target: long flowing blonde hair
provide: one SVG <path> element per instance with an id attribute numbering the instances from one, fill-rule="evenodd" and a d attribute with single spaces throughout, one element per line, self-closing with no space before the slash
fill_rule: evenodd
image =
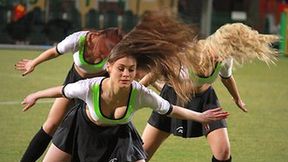
<path id="1" fill-rule="evenodd" d="M 190 68 L 194 69 L 194 71 L 198 74 L 206 76 L 210 74 L 213 70 L 216 62 L 224 60 L 228 58 L 233 58 L 238 64 L 242 64 L 248 61 L 252 61 L 254 59 L 258 59 L 268 64 L 273 63 L 276 59 L 278 53 L 277 49 L 273 48 L 272 45 L 273 43 L 278 41 L 279 39 L 278 35 L 266 34 L 261 34 L 257 31 L 246 25 L 242 23 L 234 23 L 230 24 L 226 24 L 222 26 L 213 34 L 203 40 L 199 40 L 196 45 L 195 43 L 190 43 L 190 48 L 187 48 L 190 60 L 191 60 Z"/>

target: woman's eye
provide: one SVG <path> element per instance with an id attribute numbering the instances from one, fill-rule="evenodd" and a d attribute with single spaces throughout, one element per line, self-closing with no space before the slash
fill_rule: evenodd
<path id="1" fill-rule="evenodd" d="M 129 69 L 129 72 L 134 72 L 136 70 L 134 69 Z"/>
<path id="2" fill-rule="evenodd" d="M 118 68 L 119 71 L 124 71 L 124 68 Z"/>

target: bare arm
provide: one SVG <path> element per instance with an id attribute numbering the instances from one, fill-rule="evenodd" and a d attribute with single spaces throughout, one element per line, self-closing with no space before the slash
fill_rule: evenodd
<path id="1" fill-rule="evenodd" d="M 154 87 L 154 88 L 160 92 L 162 89 L 165 83 L 164 82 L 156 81 L 153 83 L 150 84 Z"/>
<path id="2" fill-rule="evenodd" d="M 23 111 L 25 111 L 27 110 L 34 105 L 35 105 L 35 104 L 38 99 L 45 98 L 52 98 L 63 97 L 62 92 L 62 90 L 63 86 L 57 86 L 59 87 L 55 87 L 39 91 L 38 91 L 27 96 L 26 95 L 25 99 L 20 103 L 24 106 Z"/>
<path id="3" fill-rule="evenodd" d="M 161 91 L 162 87 L 163 89 L 164 83 L 161 83 L 157 81 L 157 76 L 156 78 L 155 74 L 149 73 L 147 74 L 143 77 L 142 78 L 140 81 L 141 84 L 147 87 L 147 86 L 152 85 L 156 90 Z"/>
<path id="4" fill-rule="evenodd" d="M 152 83 L 156 81 L 156 77 L 153 75 L 155 74 L 149 73 L 147 74 L 143 77 L 142 78 L 140 81 L 141 84 L 147 87 L 148 86 Z"/>
<path id="5" fill-rule="evenodd" d="M 217 108 L 208 110 L 202 113 L 194 111 L 188 109 L 173 105 L 173 109 L 169 116 L 180 119 L 187 120 L 192 120 L 197 121 L 203 123 L 208 123 L 212 121 L 224 119 L 230 114 L 227 112 L 222 111 L 222 108 Z"/>
<path id="6" fill-rule="evenodd" d="M 236 83 L 236 81 L 235 81 L 233 76 L 230 77 L 226 79 L 227 78 L 221 78 L 221 80 L 225 87 L 226 87 L 230 94 L 233 98 L 233 99 L 236 104 L 242 111 L 246 112 L 248 111 L 245 106 L 245 104 L 242 100 L 239 93 Z"/>
<path id="7" fill-rule="evenodd" d="M 45 51 L 37 57 L 35 59 L 31 60 L 27 59 L 23 59 L 19 61 L 15 64 L 15 68 L 20 71 L 22 72 L 22 76 L 24 76 L 30 73 L 34 70 L 37 65 L 41 63 L 57 57 L 59 56 L 59 55 L 56 50 L 56 46 Z"/>

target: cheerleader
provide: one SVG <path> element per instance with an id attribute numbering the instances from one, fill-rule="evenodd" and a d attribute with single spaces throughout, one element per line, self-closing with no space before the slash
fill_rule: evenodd
<path id="1" fill-rule="evenodd" d="M 261 34 L 246 25 L 239 23 L 233 24 L 227 24 L 219 28 L 215 33 L 204 40 L 200 40 L 196 43 L 191 43 L 186 50 L 186 55 L 189 62 L 185 67 L 181 68 L 181 73 L 180 77 L 187 81 L 187 84 L 193 85 L 194 89 L 189 89 L 179 92 L 170 84 L 165 84 L 160 95 L 172 104 L 182 105 L 186 108 L 197 112 L 201 112 L 220 107 L 219 101 L 212 85 L 219 75 L 222 82 L 233 98 L 235 103 L 242 111 L 247 112 L 246 107 L 239 94 L 237 86 L 232 74 L 233 61 L 239 64 L 252 60 L 256 58 L 269 64 L 274 62 L 277 51 L 271 47 L 271 43 L 278 41 L 278 37 L 274 35 L 267 35 Z M 221 120 L 212 122 L 207 125 L 196 121 L 182 120 L 152 112 L 142 136 L 144 143 L 144 148 L 148 155 L 149 160 L 160 146 L 171 134 L 185 138 L 190 138 L 199 137 L 205 135 L 212 151 L 212 162 L 228 162 L 232 161 L 230 149 L 230 144 L 227 129 L 226 120 Z"/>
<path id="2" fill-rule="evenodd" d="M 172 105 L 154 92 L 134 80 L 136 76 L 137 68 L 145 69 L 150 68 L 162 67 L 162 65 L 156 65 L 151 62 L 147 62 L 144 64 L 137 64 L 141 60 L 152 59 L 156 55 L 143 54 L 142 55 L 124 52 L 120 52 L 123 44 L 119 43 L 112 51 L 107 61 L 106 67 L 109 77 L 97 77 L 80 81 L 62 86 L 55 87 L 33 93 L 27 96 L 22 103 L 25 111 L 35 104 L 38 99 L 47 98 L 65 97 L 69 99 L 76 98 L 80 99 L 84 102 L 71 110 L 66 116 L 64 120 L 55 133 L 52 140 L 52 144 L 44 158 L 44 162 L 65 161 L 83 161 L 87 162 L 91 161 L 95 162 L 110 161 L 125 161 L 130 162 L 139 161 L 145 161 L 146 157 L 145 153 L 142 147 L 142 141 L 136 130 L 130 122 L 135 112 L 140 109 L 146 107 L 152 108 L 157 113 L 170 116 L 174 118 L 189 120 L 195 120 L 202 123 L 208 123 L 212 121 L 219 120 L 226 118 L 229 114 L 220 108 L 210 110 L 200 113 L 177 106 Z"/>
<path id="3" fill-rule="evenodd" d="M 23 76 L 25 76 L 30 73 L 40 64 L 51 59 L 53 59 L 63 55 L 64 54 L 71 52 L 73 53 L 73 60 L 74 62 L 64 82 L 64 85 L 75 82 L 82 79 L 89 78 L 105 74 L 98 73 L 104 69 L 105 69 L 106 60 L 112 48 L 121 40 L 124 35 L 120 29 L 116 28 L 106 28 L 108 29 L 97 31 L 82 31 L 76 32 L 68 36 L 54 47 L 45 51 L 33 60 L 23 59 L 16 63 L 15 68 L 20 71 L 21 71 Z M 56 98 L 47 118 L 43 125 L 33 138 L 30 143 L 23 156 L 21 160 L 23 162 L 27 162 L 36 161 L 43 153 L 47 147 L 55 131 L 65 115 L 69 107 L 73 107 L 75 101 L 62 97 L 60 98 Z"/>

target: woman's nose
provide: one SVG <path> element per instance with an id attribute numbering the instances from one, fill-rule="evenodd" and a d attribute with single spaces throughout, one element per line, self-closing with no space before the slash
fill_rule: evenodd
<path id="1" fill-rule="evenodd" d="M 129 70 L 128 69 L 124 69 L 123 74 L 123 76 L 129 76 Z"/>

